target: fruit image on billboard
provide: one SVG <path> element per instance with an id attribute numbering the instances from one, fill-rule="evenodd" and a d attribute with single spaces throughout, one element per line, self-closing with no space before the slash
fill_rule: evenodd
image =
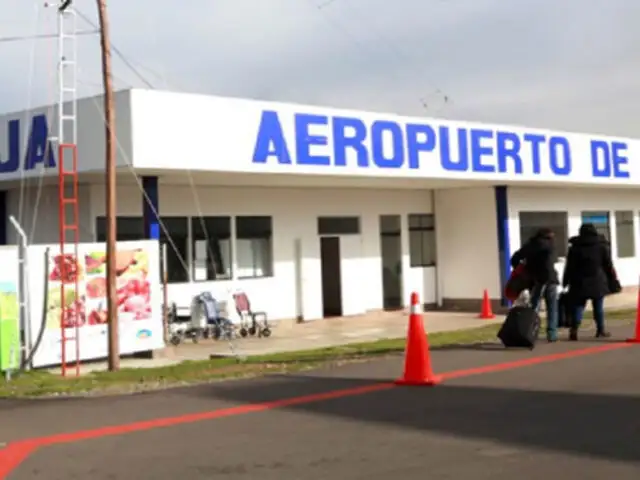
<path id="1" fill-rule="evenodd" d="M 150 319 L 152 314 L 150 287 L 148 276 L 148 269 L 149 259 L 147 250 L 141 249 L 118 250 L 116 254 L 116 281 L 118 312 L 120 322 L 127 322 Z M 97 325 L 106 323 L 107 319 L 106 274 L 106 254 L 102 252 L 92 252 L 85 255 L 86 273 L 86 290 L 88 321 L 88 325 Z"/>

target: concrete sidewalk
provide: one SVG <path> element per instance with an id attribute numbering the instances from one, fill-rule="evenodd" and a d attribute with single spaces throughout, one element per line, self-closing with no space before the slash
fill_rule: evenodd
<path id="1" fill-rule="evenodd" d="M 405 312 L 385 312 L 353 317 L 332 318 L 291 326 L 283 326 L 274 328 L 272 336 L 267 339 L 250 338 L 237 340 L 234 344 L 243 355 L 254 355 L 310 349 L 393 338 L 400 338 L 406 335 L 408 316 Z M 491 320 L 483 320 L 474 315 L 462 313 L 425 312 L 424 316 L 426 329 L 430 333 L 474 328 L 489 324 L 502 322 L 504 317 L 498 316 Z M 228 354 L 229 346 L 227 342 L 218 341 L 200 345 L 181 345 L 175 349 L 175 354 L 186 359 L 202 358 L 201 348 L 205 348 L 208 355 L 213 354 Z"/>
<path id="2" fill-rule="evenodd" d="M 327 347 L 351 343 L 364 342 L 393 338 L 401 338 L 407 334 L 408 310 L 393 312 L 378 312 L 360 316 L 331 318 L 298 324 L 283 322 L 274 327 L 272 338 L 264 339 L 247 338 L 234 341 L 233 346 L 243 355 L 256 355 Z M 476 328 L 493 323 L 502 323 L 505 315 L 498 315 L 492 320 L 479 319 L 477 314 L 434 311 L 426 311 L 424 317 L 426 330 L 430 333 Z M 212 354 L 229 354 L 230 346 L 228 342 L 218 341 L 208 341 L 196 345 L 188 343 L 179 346 L 170 351 L 171 356 L 185 360 L 194 360 L 207 358 Z M 636 307 L 637 289 L 629 289 L 620 294 L 607 298 L 605 306 L 609 310 L 618 310 Z"/>
<path id="3" fill-rule="evenodd" d="M 393 338 L 400 338 L 406 335 L 408 316 L 405 311 L 374 313 L 360 316 L 331 318 L 300 324 L 282 323 L 274 325 L 272 336 L 268 338 L 239 338 L 231 342 L 222 340 L 202 340 L 196 344 L 188 341 L 178 346 L 169 346 L 154 359 L 123 358 L 121 362 L 123 368 L 137 368 L 173 365 L 185 361 L 207 360 L 213 355 L 227 356 L 236 353 L 242 355 L 259 355 L 313 349 Z M 452 331 L 479 327 L 503 321 L 504 316 L 497 316 L 491 320 L 478 319 L 476 315 L 466 313 L 424 312 L 425 325 L 429 333 Z M 82 365 L 81 370 L 85 372 L 106 370 L 107 362 L 90 362 Z M 57 372 L 60 368 L 53 368 L 51 372 Z"/>
<path id="4" fill-rule="evenodd" d="M 359 316 L 331 318 L 302 323 L 280 322 L 274 324 L 272 336 L 266 339 L 251 338 L 239 339 L 230 342 L 224 341 L 204 340 L 197 344 L 188 341 L 176 347 L 170 346 L 157 358 L 149 359 L 126 358 L 121 360 L 123 368 L 134 368 L 172 365 L 187 360 L 195 361 L 208 359 L 212 355 L 230 355 L 235 352 L 241 355 L 258 355 L 312 349 L 393 338 L 400 338 L 406 335 L 408 311 L 377 312 Z M 479 319 L 477 314 L 434 311 L 426 311 L 424 315 L 426 330 L 430 333 L 476 328 L 494 323 L 501 323 L 504 319 L 504 315 L 498 315 L 492 320 Z M 609 311 L 636 307 L 637 289 L 631 289 L 620 294 L 607 298 L 606 306 Z M 93 362 L 82 365 L 82 372 L 106 370 L 106 362 Z M 57 372 L 59 367 L 50 371 Z"/>

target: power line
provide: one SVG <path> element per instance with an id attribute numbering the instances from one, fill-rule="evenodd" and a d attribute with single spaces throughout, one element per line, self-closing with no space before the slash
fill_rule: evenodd
<path id="1" fill-rule="evenodd" d="M 110 44 L 111 49 L 119 58 L 148 88 L 153 89 L 155 88 L 139 71 L 126 57 L 113 43 Z M 93 27 L 97 29 L 98 27 L 88 16 L 76 9 L 76 14 L 81 18 L 88 24 Z"/>
<path id="2" fill-rule="evenodd" d="M 58 33 L 47 33 L 44 34 L 12 36 L 0 37 L 0 43 L 9 43 L 23 41 L 49 39 L 58 37 Z M 136 68 L 118 48 L 112 43 L 111 48 L 113 51 L 119 58 L 134 74 L 141 81 L 149 88 L 153 89 L 156 87 L 144 77 L 137 67 Z M 95 29 L 89 30 L 84 30 L 76 32 L 76 35 L 86 36 L 89 35 L 96 35 L 100 33 L 98 26 L 85 15 L 76 9 L 76 14 L 80 17 L 87 23 Z"/>

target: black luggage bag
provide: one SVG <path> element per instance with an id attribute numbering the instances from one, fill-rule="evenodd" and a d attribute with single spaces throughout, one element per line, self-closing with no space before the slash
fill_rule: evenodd
<path id="1" fill-rule="evenodd" d="M 534 349 L 538 338 L 541 324 L 540 318 L 537 312 L 532 308 L 528 306 L 514 306 L 508 313 L 506 318 L 497 335 L 505 347 L 514 347 Z"/>

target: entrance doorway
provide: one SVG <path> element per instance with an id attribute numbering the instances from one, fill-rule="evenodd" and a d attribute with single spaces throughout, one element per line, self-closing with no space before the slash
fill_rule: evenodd
<path id="1" fill-rule="evenodd" d="M 397 310 L 403 308 L 402 293 L 402 248 L 401 219 L 401 215 L 381 215 L 379 219 L 380 235 L 380 245 L 382 265 L 383 297 L 383 308 L 386 310 Z"/>
<path id="2" fill-rule="evenodd" d="M 341 273 L 340 239 L 336 236 L 320 238 L 322 285 L 323 315 L 325 317 L 342 316 L 342 296 Z"/>

